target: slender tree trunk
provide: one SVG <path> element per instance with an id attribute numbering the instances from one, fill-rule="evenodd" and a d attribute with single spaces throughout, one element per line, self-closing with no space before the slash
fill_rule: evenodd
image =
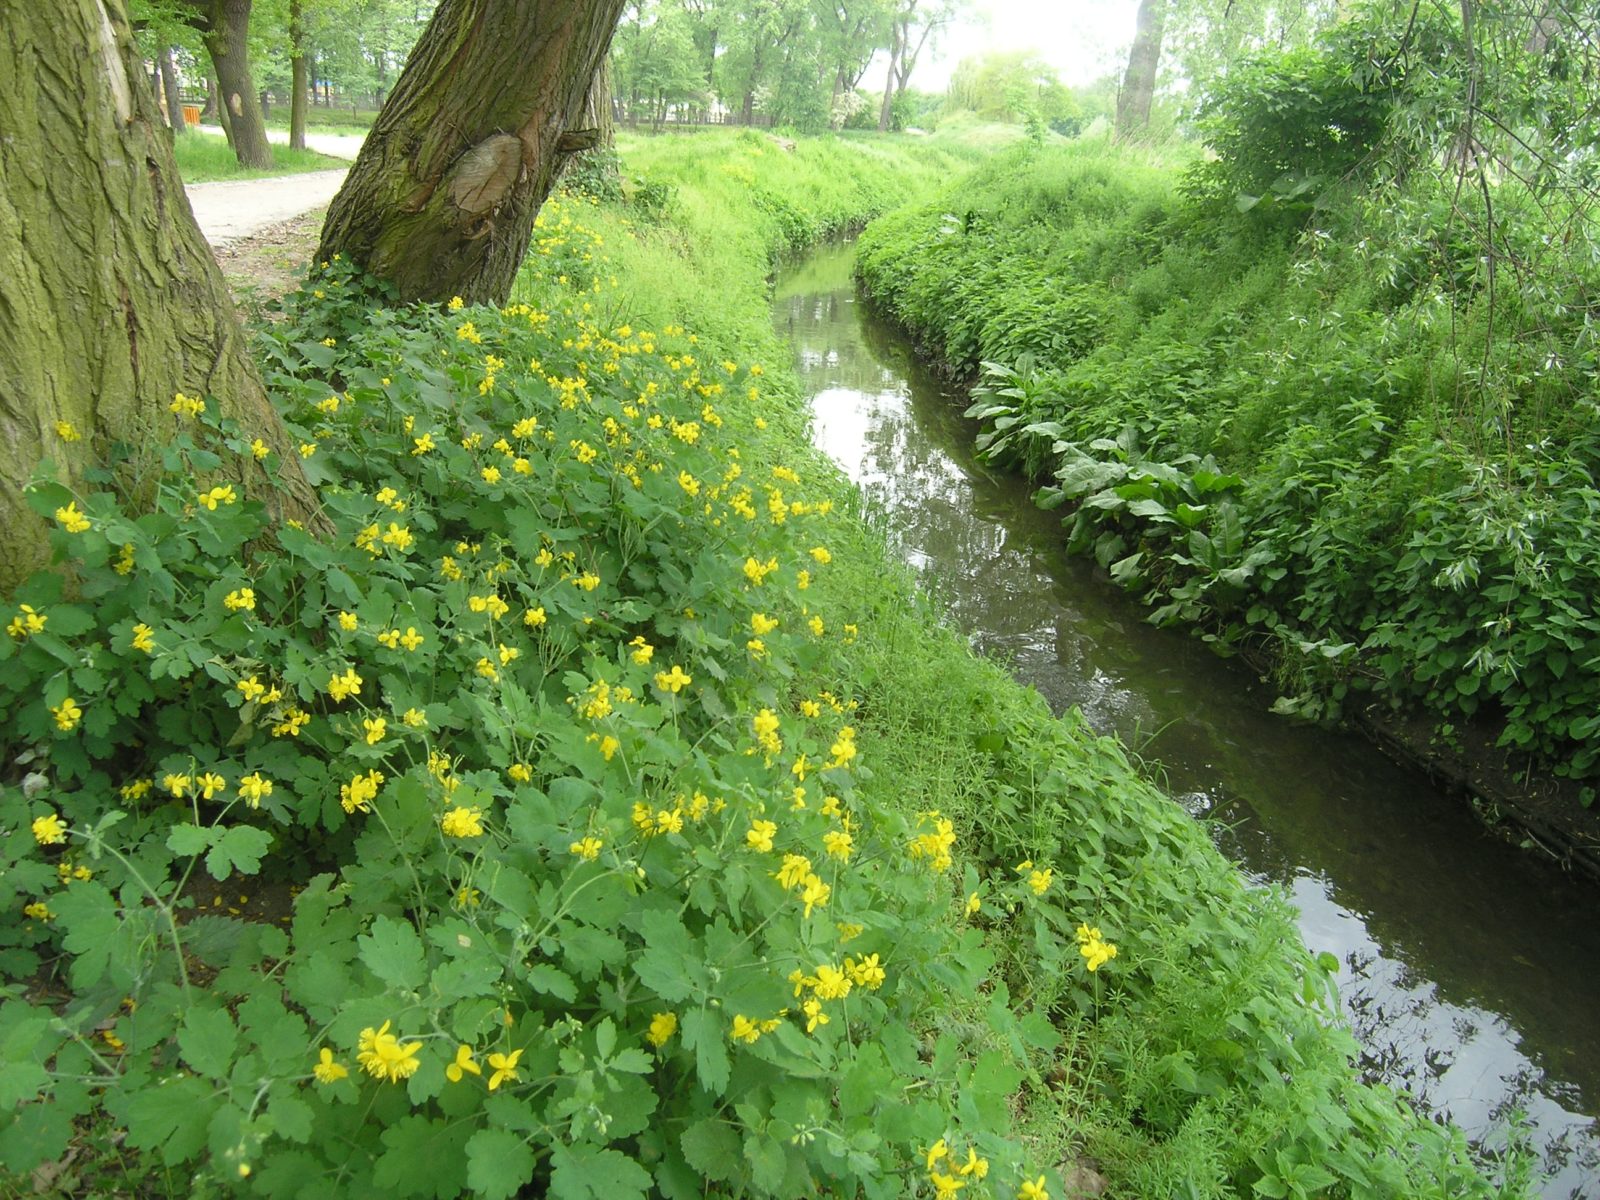
<path id="1" fill-rule="evenodd" d="M 403 300 L 504 302 L 529 244 L 533 221 L 566 155 L 593 145 L 594 137 L 576 134 L 596 71 L 606 53 L 625 0 L 442 0 L 417 44 L 328 213 L 318 253 L 319 260 L 338 253 L 395 287 Z"/>
<path id="2" fill-rule="evenodd" d="M 289 26 L 292 80 L 291 85 L 289 146 L 295 150 L 306 150 L 308 67 L 302 0 L 289 0 Z"/>
<path id="3" fill-rule="evenodd" d="M 181 135 L 187 132 L 187 126 L 183 116 L 180 92 L 172 47 L 163 47 L 158 59 L 158 67 L 162 84 L 169 123 L 175 135 Z"/>
<path id="4" fill-rule="evenodd" d="M 892 23 L 891 32 L 890 60 L 885 81 L 884 93 L 878 121 L 878 130 L 881 134 L 891 129 L 893 103 L 895 95 L 895 84 L 898 74 L 897 69 L 903 50 L 905 38 L 901 22 L 897 19 Z"/>
<path id="5" fill-rule="evenodd" d="M 1137 18 L 1136 34 L 1117 105 L 1115 135 L 1120 142 L 1142 134 L 1148 127 L 1161 52 L 1168 0 L 1141 0 Z"/>
<path id="6" fill-rule="evenodd" d="M 300 471 L 298 454 L 268 400 L 213 256 L 191 213 L 153 98 L 140 81 L 142 66 L 122 0 L 58 0 L 47 8 L 29 0 L 0 0 L 0 130 L 0 347 L 0 593 L 7 593 L 48 559 L 47 525 L 23 501 L 22 489 L 45 459 L 68 486 L 89 487 L 86 475 L 118 447 L 133 448 L 128 479 L 148 478 L 149 457 L 175 432 L 169 407 L 176 392 L 207 398 L 213 412 L 237 421 L 245 439 L 260 437 L 278 453 L 283 490 L 275 492 L 249 453 L 231 458 L 220 470 L 285 515 L 308 519 L 316 499 Z M 63 436 L 57 422 L 69 423 L 81 437 Z"/>

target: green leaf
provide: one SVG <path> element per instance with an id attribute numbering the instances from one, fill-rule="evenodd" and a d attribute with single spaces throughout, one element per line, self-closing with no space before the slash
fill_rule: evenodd
<path id="1" fill-rule="evenodd" d="M 206 868 L 215 880 L 225 880 L 235 871 L 245 875 L 254 875 L 259 871 L 261 859 L 271 845 L 272 835 L 267 831 L 253 826 L 242 825 L 232 827 L 223 832 L 213 849 L 206 856 Z"/>
<path id="2" fill-rule="evenodd" d="M 360 958 L 377 977 L 394 988 L 410 990 L 420 988 L 425 980 L 422 943 L 411 923 L 380 915 L 375 919 L 370 933 L 357 938 Z"/>
<path id="3" fill-rule="evenodd" d="M 743 1150 L 744 1156 L 750 1165 L 752 1178 L 757 1187 L 769 1193 L 776 1191 L 782 1183 L 787 1167 L 787 1157 L 782 1144 L 772 1137 L 752 1134 L 745 1139 Z"/>
<path id="4" fill-rule="evenodd" d="M 570 1148 L 558 1143 L 552 1148 L 551 1196 L 559 1200 L 643 1200 L 651 1185 L 650 1174 L 633 1159 L 615 1150 L 582 1145 Z"/>
<path id="5" fill-rule="evenodd" d="M 72 1134 L 72 1123 L 68 1113 L 53 1103 L 29 1104 L 16 1112 L 14 1119 L 0 1130 L 0 1174 L 17 1182 L 43 1163 L 59 1158 L 66 1149 Z M 21 1191 L 12 1194 L 27 1194 Z"/>
<path id="6" fill-rule="evenodd" d="M 476 1195 L 487 1200 L 510 1200 L 533 1176 L 535 1164 L 534 1154 L 521 1137 L 509 1131 L 497 1129 L 480 1129 L 467 1141 L 468 1185 Z"/>
<path id="7" fill-rule="evenodd" d="M 719 1016 L 713 1009 L 698 1009 L 685 1014 L 683 1021 L 684 1046 L 695 1050 L 697 1074 L 702 1085 L 714 1095 L 719 1095 L 725 1090 L 730 1076 L 731 1066 Z"/>
<path id="8" fill-rule="evenodd" d="M 205 1147 L 207 1127 L 213 1108 L 213 1087 L 199 1078 L 187 1077 L 138 1090 L 131 1095 L 118 1115 L 128 1126 L 128 1144 L 135 1149 L 161 1149 L 164 1163 L 175 1165 L 197 1155 Z"/>
<path id="9" fill-rule="evenodd" d="M 714 1118 L 706 1118 L 692 1125 L 683 1133 L 680 1142 L 685 1158 L 691 1166 L 705 1178 L 712 1181 L 733 1182 L 742 1174 L 740 1137 L 732 1126 Z"/>
<path id="10" fill-rule="evenodd" d="M 198 854 L 208 849 L 216 839 L 218 833 L 215 829 L 187 823 L 172 825 L 166 844 L 168 849 L 177 855 L 190 856 Z"/>
<path id="11" fill-rule="evenodd" d="M 577 998 L 578 992 L 575 983 L 566 973 L 551 965 L 544 963 L 539 963 L 530 967 L 527 974 L 528 982 L 536 991 L 553 996 L 568 1003 L 574 1002 Z"/>
<path id="12" fill-rule="evenodd" d="M 231 1066 L 237 1042 L 237 1031 L 229 1013 L 222 1009 L 190 1009 L 177 1035 L 179 1046 L 185 1061 L 199 1073 L 215 1079 L 225 1078 Z"/>

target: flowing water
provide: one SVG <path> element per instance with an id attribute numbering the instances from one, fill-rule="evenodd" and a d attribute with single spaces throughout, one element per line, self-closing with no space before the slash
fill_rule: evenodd
<path id="1" fill-rule="evenodd" d="M 780 277 L 775 300 L 775 327 L 790 339 L 814 416 L 814 440 L 859 486 L 898 549 L 981 652 L 1000 658 L 1059 710 L 1078 705 L 1097 729 L 1122 735 L 1162 777 L 1170 794 L 1197 816 L 1209 818 L 1221 848 L 1255 880 L 1280 885 L 1299 907 L 1306 944 L 1339 957 L 1341 997 L 1364 1050 L 1364 1068 L 1491 1144 L 1503 1139 L 1505 1122 L 1518 1111 L 1549 1175 L 1546 1197 L 1600 1199 L 1600 932 L 1595 893 L 1484 833 L 1461 804 L 1357 737 L 1297 725 L 1268 713 L 1274 694 L 1237 662 L 1222 660 L 1196 638 L 1143 624 L 1141 608 L 1087 561 L 1066 557 L 1059 517 L 1034 508 L 1027 484 L 984 468 L 970 449 L 975 428 L 959 416 L 965 404 L 919 364 L 906 338 L 869 314 L 852 287 L 850 246 L 823 247 Z"/>

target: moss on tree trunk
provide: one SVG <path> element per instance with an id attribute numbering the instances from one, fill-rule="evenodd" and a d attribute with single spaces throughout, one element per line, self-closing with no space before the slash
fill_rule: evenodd
<path id="1" fill-rule="evenodd" d="M 276 450 L 282 463 L 283 489 L 276 493 L 247 454 L 222 469 L 283 515 L 308 519 L 316 497 L 299 469 L 299 459 L 265 392 L 213 256 L 194 221 L 128 24 L 123 0 L 62 0 L 45 10 L 30 0 L 0 0 L 0 130 L 0 318 L 0 593 L 7 593 L 49 557 L 45 524 L 26 505 L 22 490 L 44 460 L 53 463 L 59 479 L 74 485 L 118 448 L 138 461 L 157 455 L 175 426 L 168 408 L 177 392 L 214 398 L 212 408 Z M 82 440 L 62 437 L 57 422 L 70 423 Z"/>
<path id="2" fill-rule="evenodd" d="M 457 295 L 474 302 L 504 303 L 529 244 L 533 221 L 566 156 L 594 142 L 578 134 L 593 77 L 607 49 L 624 0 L 443 0 L 416 46 L 328 214 L 318 254 L 320 260 L 339 254 L 394 285 L 403 300 L 441 301 Z"/>

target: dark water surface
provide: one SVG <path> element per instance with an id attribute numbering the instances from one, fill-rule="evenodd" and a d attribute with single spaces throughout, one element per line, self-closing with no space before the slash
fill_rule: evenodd
<path id="1" fill-rule="evenodd" d="M 1003 659 L 1059 711 L 1077 705 L 1097 729 L 1122 735 L 1165 779 L 1167 790 L 1193 813 L 1212 819 L 1220 847 L 1255 879 L 1280 885 L 1299 907 L 1306 943 L 1341 959 L 1340 991 L 1372 1073 L 1491 1144 L 1502 1141 L 1507 1116 L 1520 1110 L 1550 1175 L 1545 1196 L 1600 1198 L 1600 906 L 1600 896 L 1485 834 L 1458 801 L 1441 795 L 1423 775 L 1394 765 L 1364 739 L 1292 724 L 1267 712 L 1275 695 L 1239 664 L 1218 658 L 1196 638 L 1144 624 L 1141 608 L 1091 563 L 1065 556 L 1059 517 L 1032 506 L 1027 485 L 977 463 L 964 405 L 917 362 L 907 341 L 859 304 L 850 278 L 853 248 L 827 246 L 779 277 L 775 327 L 790 339 L 814 415 L 814 441 L 855 480 L 900 552 L 983 653 Z"/>

